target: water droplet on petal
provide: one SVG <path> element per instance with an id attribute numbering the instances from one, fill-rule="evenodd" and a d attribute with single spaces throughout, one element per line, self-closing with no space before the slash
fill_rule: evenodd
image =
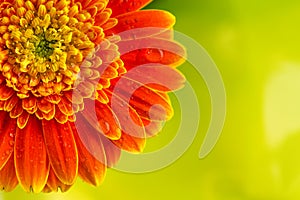
<path id="1" fill-rule="evenodd" d="M 64 131 L 68 131 L 69 130 L 67 126 L 64 126 L 63 129 Z"/>
<path id="2" fill-rule="evenodd" d="M 153 63 L 157 63 L 161 61 L 164 56 L 164 52 L 162 50 L 158 49 L 148 49 L 145 56 L 147 60 L 148 61 Z"/>
<path id="3" fill-rule="evenodd" d="M 10 142 L 9 140 L 9 145 L 12 146 L 14 146 L 14 142 L 15 143 L 12 139 Z"/>
<path id="4" fill-rule="evenodd" d="M 110 131 L 110 124 L 107 122 L 103 120 L 100 120 L 99 122 L 101 126 L 101 129 L 105 135 L 107 133 Z"/>

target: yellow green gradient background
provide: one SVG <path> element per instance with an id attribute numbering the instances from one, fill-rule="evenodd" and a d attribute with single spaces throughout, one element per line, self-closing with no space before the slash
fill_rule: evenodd
<path id="1" fill-rule="evenodd" d="M 156 172 L 145 174 L 129 174 L 109 169 L 102 187 L 95 188 L 83 183 L 79 178 L 73 188 L 69 192 L 62 194 L 27 194 L 19 188 L 10 193 L 1 193 L 3 199 L 33 199 L 58 200 L 85 199 L 92 200 L 101 199 L 105 200 L 124 199 L 129 200 L 176 199 L 233 200 L 292 200 L 300 198 L 300 125 L 300 26 L 300 1 L 295 0 L 156 0 L 148 8 L 164 9 L 173 13 L 177 18 L 176 30 L 186 34 L 198 41 L 209 53 L 216 63 L 223 77 L 227 93 L 227 116 L 224 129 L 220 139 L 216 146 L 209 156 L 202 160 L 198 158 L 199 150 L 208 126 L 210 115 L 210 99 L 204 82 L 197 77 L 190 80 L 197 92 L 201 111 L 200 129 L 194 142 L 182 157 L 170 166 Z M 174 99 L 175 117 L 165 127 L 160 135 L 149 141 L 146 151 L 154 150 L 165 145 L 173 138 L 178 126 L 180 115 L 180 108 Z M 188 63 L 180 67 L 184 74 L 192 74 Z"/>

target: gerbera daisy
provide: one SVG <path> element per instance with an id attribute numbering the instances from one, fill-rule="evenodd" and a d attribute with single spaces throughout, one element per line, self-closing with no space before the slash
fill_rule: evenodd
<path id="1" fill-rule="evenodd" d="M 8 0 L 0 0 L 0 7 L 0 188 L 6 191 L 11 191 L 19 184 L 26 192 L 47 192 L 60 190 L 65 192 L 72 186 L 78 176 L 93 186 L 101 184 L 107 168 L 116 163 L 122 150 L 133 152 L 142 152 L 146 137 L 157 134 L 161 122 L 172 117 L 172 108 L 167 93 L 182 86 L 184 78 L 174 67 L 178 66 L 183 60 L 181 56 L 160 48 L 149 48 L 137 49 L 121 54 L 121 49 L 129 45 L 148 42 L 173 46 L 179 52 L 184 52 L 181 46 L 172 41 L 171 29 L 174 24 L 174 17 L 168 12 L 156 10 L 140 10 L 152 0 Z M 133 29 L 145 27 L 163 28 L 170 31 L 142 35 L 138 38 L 122 38 L 121 33 Z M 139 66 L 148 64 L 144 71 L 135 71 L 136 75 L 125 77 L 129 72 Z M 154 84 L 143 84 L 140 77 L 147 77 Z M 154 81 L 162 80 L 172 86 L 167 88 Z M 153 109 L 154 114 L 150 116 L 150 108 L 159 103 L 162 108 Z M 95 109 L 96 121 L 88 110 Z M 126 107 L 130 114 L 122 111 L 121 107 Z M 132 93 L 128 86 L 135 86 Z M 164 65 L 156 67 L 155 63 Z"/>

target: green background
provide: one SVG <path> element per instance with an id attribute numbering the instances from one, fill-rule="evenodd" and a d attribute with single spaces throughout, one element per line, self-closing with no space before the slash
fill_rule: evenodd
<path id="1" fill-rule="evenodd" d="M 203 160 L 198 159 L 198 153 L 208 126 L 210 115 L 210 99 L 205 85 L 200 77 L 191 77 L 189 81 L 197 91 L 201 113 L 200 127 L 196 139 L 182 157 L 170 166 L 155 172 L 144 174 L 128 174 L 109 169 L 103 184 L 98 189 L 84 183 L 79 178 L 73 188 L 67 193 L 28 195 L 19 188 L 10 193 L 2 193 L 3 199 L 56 199 L 129 199 L 133 200 L 146 199 L 193 199 L 216 200 L 265 200 L 298 199 L 300 195 L 300 159 L 298 155 L 300 151 L 300 71 L 299 40 L 300 1 L 295 0 L 157 0 L 147 7 L 167 10 L 173 13 L 177 18 L 176 30 L 186 34 L 199 42 L 209 53 L 216 63 L 223 77 L 227 93 L 227 115 L 225 125 L 220 139 L 213 151 Z M 174 100 L 175 117 L 166 125 L 161 134 L 149 141 L 146 151 L 154 150 L 167 144 L 172 138 L 177 129 L 180 116 L 180 110 L 178 103 Z M 190 78 L 192 71 L 188 63 L 179 68 Z"/>

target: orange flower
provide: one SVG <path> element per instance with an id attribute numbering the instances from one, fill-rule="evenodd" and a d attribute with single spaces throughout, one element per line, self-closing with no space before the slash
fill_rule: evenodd
<path id="1" fill-rule="evenodd" d="M 167 12 L 155 10 L 139 10 L 152 0 L 11 0 L 0 0 L 0 148 L 0 188 L 6 191 L 12 191 L 19 183 L 26 192 L 49 192 L 58 190 L 65 191 L 71 187 L 78 176 L 90 184 L 99 185 L 103 180 L 107 167 L 113 166 L 118 160 L 121 149 L 132 152 L 141 152 L 144 148 L 146 137 L 157 134 L 162 121 L 169 119 L 173 112 L 167 92 L 182 86 L 185 78 L 174 68 L 183 61 L 182 56 L 160 48 L 151 48 L 133 49 L 127 52 L 121 53 L 128 45 L 140 43 L 150 43 L 166 45 L 183 52 L 183 48 L 172 40 L 172 27 L 175 21 L 173 16 Z M 124 31 L 147 27 L 163 28 L 168 31 L 145 35 L 138 38 L 123 38 L 119 35 Z M 131 71 L 143 64 L 151 64 L 142 71 L 137 71 L 129 77 L 125 76 Z M 140 82 L 141 76 L 154 82 L 146 85 Z M 165 81 L 170 87 L 155 83 L 156 80 Z M 95 109 L 96 121 L 90 112 Z M 152 109 L 155 104 L 161 104 L 160 108 Z M 121 107 L 126 107 L 129 112 L 123 112 Z M 131 94 L 129 86 L 136 88 Z M 165 65 L 156 67 L 155 63 Z"/>

